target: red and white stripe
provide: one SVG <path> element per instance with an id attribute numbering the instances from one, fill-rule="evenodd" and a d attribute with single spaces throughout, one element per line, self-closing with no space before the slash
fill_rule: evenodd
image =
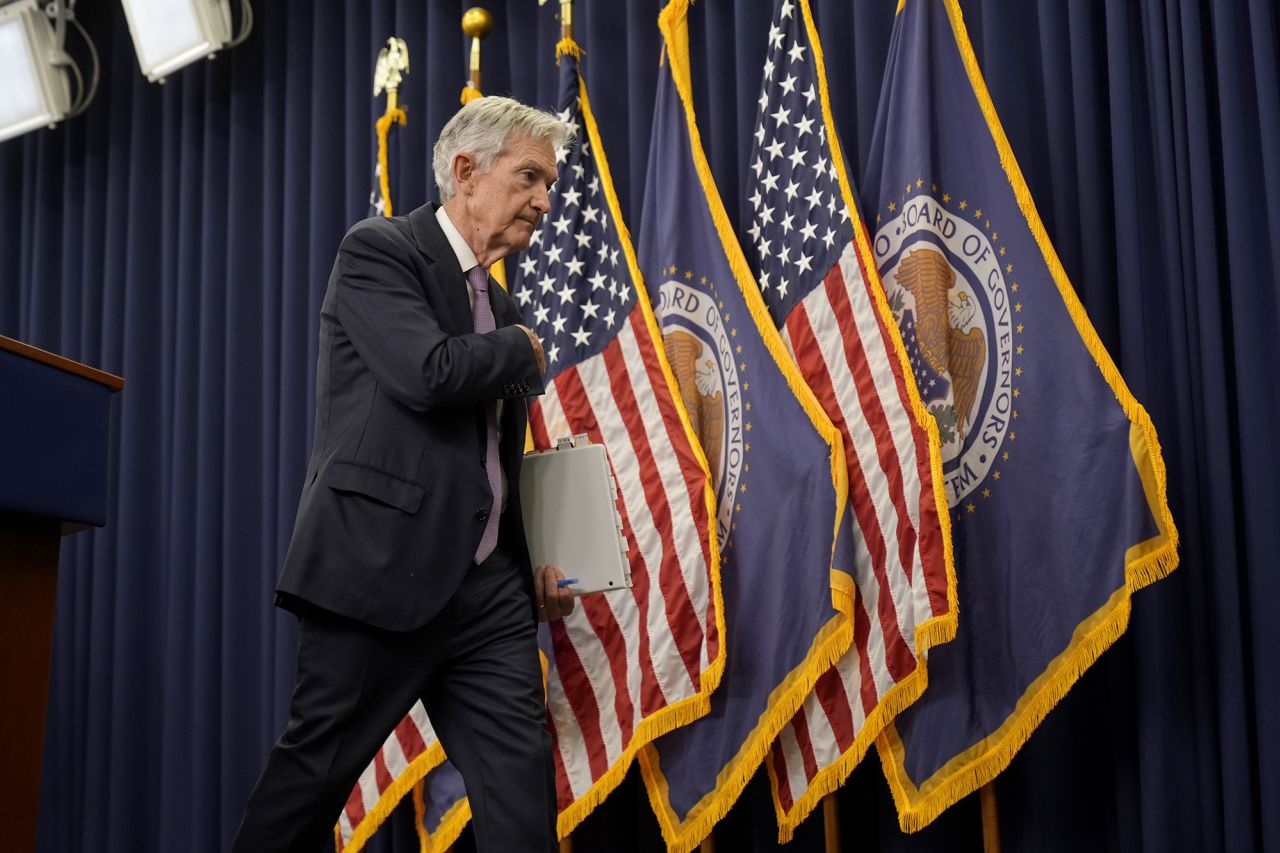
<path id="1" fill-rule="evenodd" d="M 395 780 L 405 774 L 416 761 L 414 782 L 443 760 L 443 752 L 438 748 L 437 737 L 421 702 L 415 702 L 414 706 L 387 738 L 371 764 L 363 771 L 340 815 L 336 830 L 338 851 L 345 850 L 367 815 L 374 811 Z"/>
<path id="2" fill-rule="evenodd" d="M 848 653 L 826 674 L 772 747 L 770 766 L 783 839 L 817 803 L 816 795 L 840 784 L 864 754 L 888 716 L 875 711 L 895 687 L 905 682 L 922 663 L 927 649 L 917 640 L 917 627 L 948 612 L 945 540 L 935 499 L 929 433 L 914 417 L 907 382 L 890 331 L 879 311 L 855 245 L 850 243 L 824 279 L 790 312 L 783 335 L 804 377 L 844 436 L 849 478 L 849 510 L 859 535 L 851 566 L 835 566 L 850 572 L 856 589 L 855 640 Z M 911 679 L 916 689 L 924 687 L 920 679 Z"/>
<path id="3" fill-rule="evenodd" d="M 587 797 L 611 767 L 631 759 L 641 745 L 676 725 L 664 709 L 707 691 L 703 676 L 719 655 L 720 643 L 713 590 L 705 471 L 681 420 L 676 395 L 669 386 L 641 307 L 628 316 L 617 337 L 598 355 L 559 375 L 530 411 L 530 422 L 536 446 L 546 447 L 559 436 L 584 433 L 607 449 L 619 488 L 619 508 L 628 542 L 633 585 L 629 592 L 582 598 L 572 615 L 550 626 L 554 655 L 548 675 L 548 700 L 557 769 L 560 811 Z"/>

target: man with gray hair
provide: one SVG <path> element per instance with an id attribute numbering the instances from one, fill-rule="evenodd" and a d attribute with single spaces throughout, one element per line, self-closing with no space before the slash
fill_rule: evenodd
<path id="1" fill-rule="evenodd" d="M 447 123 L 434 149 L 433 166 L 443 205 L 426 205 L 402 217 L 368 219 L 351 228 L 341 244 L 321 310 L 314 444 L 291 542 L 277 589 L 277 602 L 299 618 L 298 667 L 289 720 L 254 790 L 232 849 L 240 852 L 331 850 L 334 826 L 359 775 L 416 700 L 422 699 L 438 737 L 465 781 L 480 851 L 546 851 L 555 849 L 555 784 L 536 637 L 536 620 L 556 619 L 573 609 L 572 593 L 556 584 L 563 574 L 553 566 L 531 567 L 520 513 L 519 479 L 529 396 L 542 393 L 545 362 L 541 344 L 522 321 L 515 303 L 487 274 L 493 261 L 526 247 L 549 205 L 548 191 L 557 177 L 555 149 L 568 143 L 568 128 L 556 117 L 502 97 L 472 100 Z"/>

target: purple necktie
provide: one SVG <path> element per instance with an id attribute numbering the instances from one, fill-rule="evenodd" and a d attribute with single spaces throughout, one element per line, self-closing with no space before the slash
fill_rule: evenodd
<path id="1" fill-rule="evenodd" d="M 501 475 L 499 454 L 496 409 L 496 400 L 485 403 L 486 417 L 486 443 L 484 459 L 486 473 L 493 497 L 493 503 L 485 522 L 485 527 L 474 558 L 476 564 L 482 563 L 494 550 L 497 542 L 499 517 L 501 510 Z M 474 293 L 473 317 L 475 333 L 481 334 L 494 331 L 496 326 L 488 291 L 488 276 L 486 270 L 477 265 L 468 271 L 467 276 Z"/>

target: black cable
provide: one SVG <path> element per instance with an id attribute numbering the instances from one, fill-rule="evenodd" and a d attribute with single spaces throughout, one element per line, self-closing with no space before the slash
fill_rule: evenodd
<path id="1" fill-rule="evenodd" d="M 77 66 L 72 64 L 77 80 L 79 92 L 84 96 L 68 113 L 66 117 L 74 117 L 84 112 L 95 96 L 100 80 L 100 65 L 99 56 L 95 45 L 83 25 L 75 18 L 71 16 L 70 20 L 80 33 L 88 48 L 92 59 L 92 81 L 87 95 L 85 94 L 82 76 Z"/>
<path id="2" fill-rule="evenodd" d="M 249 0 L 241 0 L 241 6 L 242 10 L 241 19 L 241 32 L 231 41 L 224 47 L 228 48 L 233 48 L 238 46 L 246 40 L 252 31 L 254 20 L 253 12 Z"/>

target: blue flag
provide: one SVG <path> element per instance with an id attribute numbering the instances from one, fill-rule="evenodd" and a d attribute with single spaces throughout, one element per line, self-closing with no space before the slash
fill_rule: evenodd
<path id="1" fill-rule="evenodd" d="M 928 690 L 877 741 L 903 828 L 913 832 L 1003 770 L 1037 726 L 1081 674 L 1127 627 L 1131 593 L 1176 567 L 1176 532 L 1166 504 L 1164 467 L 1154 427 L 1099 341 L 1053 250 L 984 86 L 956 0 L 906 0 L 897 16 L 863 193 L 864 208 L 872 222 L 874 256 L 904 338 L 923 401 L 938 421 L 943 447 L 943 473 L 952 518 L 960 620 L 956 640 L 930 653 Z"/>
<path id="2" fill-rule="evenodd" d="M 640 266 L 654 296 L 666 353 L 711 469 L 715 486 L 726 633 L 727 667 L 722 686 L 712 695 L 710 714 L 658 739 L 641 754 L 646 783 L 668 846 L 679 851 L 694 848 L 733 804 L 783 725 L 795 712 L 818 678 L 852 643 L 852 583 L 847 574 L 832 571 L 833 541 L 845 509 L 846 473 L 841 437 L 790 360 L 734 236 L 702 150 L 692 106 L 688 59 L 687 2 L 674 0 L 659 17 L 667 47 L 658 85 L 639 252 Z"/>
<path id="3" fill-rule="evenodd" d="M 470 806 L 461 775 L 451 762 L 445 761 L 430 771 L 423 779 L 419 780 L 414 789 L 415 822 L 421 850 L 425 853 L 438 850 L 450 850 L 471 818 Z"/>

